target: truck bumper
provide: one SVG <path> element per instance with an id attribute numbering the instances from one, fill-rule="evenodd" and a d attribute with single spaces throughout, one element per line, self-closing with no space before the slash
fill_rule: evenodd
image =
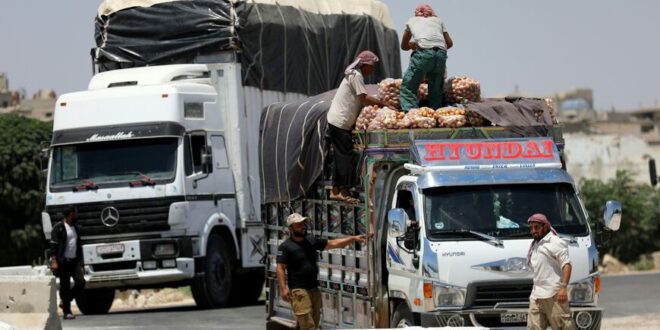
<path id="1" fill-rule="evenodd" d="M 526 316 L 529 309 L 521 308 L 513 309 L 481 309 L 467 310 L 437 311 L 421 313 L 421 327 L 444 327 L 448 326 L 461 327 L 508 328 L 507 329 L 515 328 L 526 329 Z M 595 330 L 601 328 L 602 308 L 596 307 L 577 307 L 571 306 L 571 311 L 576 329 Z M 524 320 L 519 319 L 520 315 L 524 315 Z"/>
<path id="2" fill-rule="evenodd" d="M 161 283 L 171 283 L 193 278 L 195 274 L 195 263 L 192 255 L 191 240 L 187 238 L 180 238 L 176 239 L 158 239 L 125 241 L 109 243 L 89 244 L 83 246 L 84 264 L 84 269 L 87 288 L 120 287 L 131 287 L 155 285 Z M 177 253 L 169 256 L 154 256 L 154 247 L 160 244 L 173 244 Z"/>

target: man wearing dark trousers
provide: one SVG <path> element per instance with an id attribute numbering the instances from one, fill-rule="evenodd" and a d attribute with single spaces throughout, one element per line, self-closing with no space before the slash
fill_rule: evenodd
<path id="1" fill-rule="evenodd" d="M 328 240 L 307 236 L 305 223 L 309 219 L 297 213 L 293 213 L 286 219 L 290 234 L 290 238 L 283 242 L 278 248 L 276 273 L 281 297 L 286 301 L 291 303 L 292 309 L 297 320 L 299 330 L 318 329 L 320 324 L 320 313 L 322 306 L 321 294 L 318 288 L 318 278 L 319 270 L 317 262 L 317 251 L 327 250 L 337 248 L 342 248 L 354 242 L 365 243 L 366 235 L 360 235 Z M 289 275 L 285 284 L 285 271 Z"/>
<path id="2" fill-rule="evenodd" d="M 51 270 L 59 279 L 60 286 L 59 291 L 61 302 L 60 307 L 62 308 L 65 320 L 75 318 L 71 310 L 71 302 L 80 291 L 84 290 L 85 282 L 82 266 L 82 247 L 79 234 L 79 230 L 75 224 L 78 217 L 78 209 L 74 206 L 69 206 L 65 211 L 65 215 L 64 219 L 53 227 L 51 235 L 50 248 L 51 255 L 50 264 Z M 70 279 L 74 278 L 74 287 L 71 289 Z"/>

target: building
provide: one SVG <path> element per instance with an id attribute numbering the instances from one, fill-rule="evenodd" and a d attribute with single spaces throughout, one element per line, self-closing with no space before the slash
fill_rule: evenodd
<path id="1" fill-rule="evenodd" d="M 7 77 L 4 73 L 0 73 L 0 114 L 14 114 L 43 121 L 52 121 L 57 96 L 53 90 L 40 90 L 33 95 L 32 99 L 22 99 L 19 92 L 10 90 L 9 81 Z"/>

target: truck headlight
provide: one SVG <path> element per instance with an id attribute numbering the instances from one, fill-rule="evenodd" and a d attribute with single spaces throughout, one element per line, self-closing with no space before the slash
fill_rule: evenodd
<path id="1" fill-rule="evenodd" d="M 574 303 L 592 303 L 594 300 L 594 283 L 593 278 L 588 278 L 588 279 L 568 285 L 568 292 L 569 302 Z"/>
<path id="2" fill-rule="evenodd" d="M 466 290 L 462 288 L 446 285 L 439 284 L 435 284 L 433 288 L 434 294 L 434 300 L 436 307 L 462 307 L 465 302 Z"/>

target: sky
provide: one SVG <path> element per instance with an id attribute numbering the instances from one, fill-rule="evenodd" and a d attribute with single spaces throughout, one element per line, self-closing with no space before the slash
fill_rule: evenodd
<path id="1" fill-rule="evenodd" d="M 512 93 L 517 86 L 520 91 L 535 95 L 547 95 L 574 88 L 593 88 L 595 107 L 600 110 L 628 110 L 660 105 L 660 20 L 656 18 L 660 12 L 660 0 L 548 0 L 427 0 L 443 20 L 454 42 L 447 64 L 449 75 L 467 75 L 480 81 L 484 97 Z M 94 19 L 100 0 L 35 1 L 31 0 L 3 0 L 0 6 L 0 72 L 7 73 L 11 90 L 25 89 L 28 97 L 40 89 L 54 89 L 58 95 L 85 89 L 92 74 L 90 50 L 94 45 Z M 383 0 L 389 8 L 399 35 L 418 2 L 406 0 Z M 402 69 L 406 69 L 410 53 L 402 52 Z"/>

